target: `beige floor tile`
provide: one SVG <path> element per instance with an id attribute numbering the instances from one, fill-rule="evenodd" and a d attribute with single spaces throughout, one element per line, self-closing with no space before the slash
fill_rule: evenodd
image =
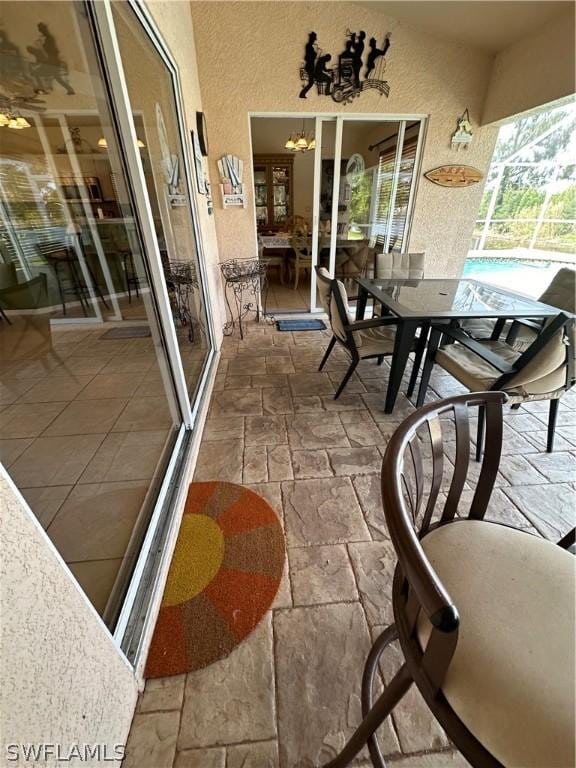
<path id="1" fill-rule="evenodd" d="M 228 375 L 247 375 L 266 374 L 266 358 L 263 356 L 242 356 L 229 359 L 228 370 Z"/>
<path id="2" fill-rule="evenodd" d="M 297 396 L 331 394 L 334 394 L 335 388 L 327 373 L 304 373 L 288 374 L 289 385 L 292 391 L 293 395 Z"/>
<path id="3" fill-rule="evenodd" d="M 63 375 L 52 374 L 29 390 L 20 398 L 19 403 L 34 403 L 70 401 L 77 397 L 93 378 L 92 374 L 86 375 L 81 375 L 67 374 Z"/>
<path id="4" fill-rule="evenodd" d="M 178 745 L 179 750 L 272 739 L 276 738 L 271 615 L 269 611 L 253 633 L 234 649 L 229 656 L 199 671 L 188 674 Z M 227 692 L 224 696 L 214 695 L 218 690 Z"/>
<path id="5" fill-rule="evenodd" d="M 223 748 L 213 748 L 215 749 L 186 750 L 177 753 L 173 768 L 226 768 L 226 750 Z"/>
<path id="6" fill-rule="evenodd" d="M 44 432 L 44 436 L 80 435 L 109 432 L 126 406 L 129 401 L 116 399 L 102 399 L 104 400 L 76 401 L 69 403 L 61 413 Z"/>
<path id="7" fill-rule="evenodd" d="M 237 438 L 242 439 L 244 436 L 244 417 L 230 417 L 228 418 L 213 418 L 207 419 L 202 437 L 202 440 L 208 442 L 233 439 Z"/>
<path id="8" fill-rule="evenodd" d="M 88 357 L 76 356 L 74 355 L 66 358 L 60 366 L 53 371 L 53 375 L 58 375 L 61 373 L 66 373 L 77 376 L 88 375 L 95 375 L 99 373 L 105 368 L 106 364 L 104 361 Z"/>
<path id="9" fill-rule="evenodd" d="M 29 447 L 33 440 L 33 438 L 14 438 L 12 439 L 0 439 L 0 461 L 6 469 L 9 469 L 12 463 Z"/>
<path id="10" fill-rule="evenodd" d="M 17 485 L 21 487 L 33 487 L 56 486 L 76 483 L 80 476 L 104 439 L 104 434 L 90 434 L 61 437 L 39 437 L 32 444 L 13 464 L 10 471 L 12 477 Z"/>
<path id="11" fill-rule="evenodd" d="M 327 546 L 292 548 L 288 551 L 290 566 L 290 575 L 294 604 L 298 606 L 337 602 L 349 602 L 360 599 L 356 585 L 354 575 L 348 553 L 344 545 Z"/>
<path id="12" fill-rule="evenodd" d="M 130 373 L 108 373 L 96 375 L 78 396 L 78 400 L 97 400 L 107 398 L 130 398 L 137 390 L 143 378 L 143 374 L 132 372 Z"/>
<path id="13" fill-rule="evenodd" d="M 48 529 L 48 534 L 66 561 L 75 562 L 86 560 L 123 558 L 137 518 L 141 510 L 147 490 L 146 484 L 132 483 L 100 483 L 75 486 Z"/>
<path id="14" fill-rule="evenodd" d="M 394 622 L 392 607 L 392 582 L 397 561 L 397 557 L 390 541 L 384 541 L 349 544 L 348 548 L 352 562 L 361 599 L 370 625 L 388 625 Z"/>
<path id="15" fill-rule="evenodd" d="M 247 486 L 256 493 L 263 497 L 270 505 L 276 513 L 283 525 L 283 518 L 284 520 L 281 487 L 281 483 L 277 482 L 270 482 L 266 483 L 255 483 L 247 484 Z"/>
<path id="16" fill-rule="evenodd" d="M 269 481 L 281 481 L 293 479 L 293 473 L 290 453 L 288 445 L 278 445 L 274 446 L 268 446 L 267 451 L 268 477 Z"/>
<path id="17" fill-rule="evenodd" d="M 286 427 L 286 421 L 284 416 L 247 416 L 245 420 L 245 441 L 247 446 L 258 445 L 263 446 L 267 445 L 271 446 L 281 444 L 286 444 L 288 441 Z"/>
<path id="18" fill-rule="evenodd" d="M 163 711 L 180 710 L 183 704 L 186 675 L 183 674 L 174 676 L 147 680 L 144 691 L 140 699 L 138 707 L 139 712 Z"/>
<path id="19" fill-rule="evenodd" d="M 174 711 L 135 715 L 126 748 L 126 754 L 122 764 L 123 768 L 172 768 L 176 749 L 176 741 L 179 724 L 179 712 Z"/>
<path id="20" fill-rule="evenodd" d="M 72 485 L 65 485 L 63 486 L 53 486 L 43 487 L 21 488 L 19 489 L 42 526 L 46 529 L 50 524 L 66 499 L 73 487 Z"/>
<path id="21" fill-rule="evenodd" d="M 288 546 L 308 546 L 314 544 L 336 544 L 351 541 L 364 541 L 370 538 L 361 510 L 349 478 L 327 478 L 323 479 L 299 480 L 282 483 L 282 490 Z"/>
<path id="22" fill-rule="evenodd" d="M 324 764 L 338 753 L 361 720 L 360 685 L 363 665 L 370 647 L 370 638 L 363 611 L 359 603 L 342 603 L 280 611 L 274 614 L 274 631 L 276 643 L 276 663 L 280 764 L 284 768 L 313 768 Z M 385 752 L 398 752 L 398 745 L 389 726 L 383 727 Z"/>
<path id="23" fill-rule="evenodd" d="M 288 420 L 288 435 L 291 449 L 323 449 L 335 447 L 349 447 L 349 442 L 345 430 L 337 414 L 329 414 L 325 412 L 319 413 L 300 413 Z"/>
<path id="24" fill-rule="evenodd" d="M 382 465 L 382 458 L 376 447 L 372 446 L 370 447 L 342 448 L 336 448 L 328 449 L 329 459 L 335 474 L 338 476 L 352 476 L 362 474 L 380 473 Z"/>
<path id="25" fill-rule="evenodd" d="M 267 451 L 265 446 L 246 446 L 244 450 L 243 469 L 242 477 L 244 483 L 252 483 L 267 482 L 268 478 L 267 461 Z"/>
<path id="26" fill-rule="evenodd" d="M 238 483 L 242 483 L 243 440 L 235 440 L 207 442 L 201 446 L 194 474 L 194 481 L 199 482 L 211 480 L 217 480 Z"/>
<path id="27" fill-rule="evenodd" d="M 107 435 L 84 471 L 79 481 L 81 483 L 87 483 L 132 480 L 150 480 L 160 465 L 167 446 L 171 442 L 169 433 L 162 431 L 143 431 L 138 432 L 112 433 Z"/>
<path id="28" fill-rule="evenodd" d="M 16 404 L 5 407 L 0 413 L 0 436 L 4 439 L 34 437 L 38 436 L 50 425 L 67 406 L 65 402 L 55 403 Z"/>
<path id="29" fill-rule="evenodd" d="M 262 742 L 232 746 L 227 748 L 227 755 L 226 768 L 278 768 L 278 749 L 276 741 Z"/>
<path id="30" fill-rule="evenodd" d="M 291 452 L 293 470 L 295 479 L 307 479 L 327 477 L 331 477 L 333 473 L 327 451 L 318 449 L 314 450 L 295 450 Z"/>
<path id="31" fill-rule="evenodd" d="M 262 390 L 241 389 L 237 390 L 228 389 L 220 392 L 215 392 L 212 398 L 210 417 L 215 418 L 233 416 L 258 415 L 262 414 Z"/>
<path id="32" fill-rule="evenodd" d="M 86 561 L 74 563 L 68 563 L 68 566 L 97 611 L 101 614 L 105 609 L 123 559 L 119 559 Z"/>
<path id="33" fill-rule="evenodd" d="M 23 395 L 35 386 L 36 386 L 34 380 L 26 379 L 14 379 L 6 378 L 0 381 L 0 405 L 9 405 L 15 402 Z"/>
<path id="34" fill-rule="evenodd" d="M 169 403 L 165 397 L 146 397 L 138 398 L 134 397 L 121 412 L 111 431 L 116 432 L 122 432 L 156 430 L 167 430 L 174 426 L 176 417 L 171 412 Z M 106 401 L 90 401 L 90 403 L 99 402 L 120 402 L 112 400 Z"/>
<path id="35" fill-rule="evenodd" d="M 263 414 L 273 415 L 292 414 L 294 411 L 294 405 L 290 389 L 286 388 L 267 388 L 262 390 L 262 394 Z"/>
<path id="36" fill-rule="evenodd" d="M 154 355 L 146 355 L 138 357 L 126 358 L 125 356 L 115 357 L 105 363 L 99 372 L 104 375 L 111 374 L 144 373 L 157 368 L 157 362 Z"/>

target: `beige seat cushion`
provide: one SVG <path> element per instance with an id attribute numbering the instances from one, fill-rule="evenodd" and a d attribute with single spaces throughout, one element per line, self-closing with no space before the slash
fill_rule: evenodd
<path id="1" fill-rule="evenodd" d="M 492 523 L 465 520 L 453 523 L 434 530 L 423 539 L 422 547 L 461 615 L 458 643 L 443 685 L 443 694 L 461 720 L 491 754 L 505 766 L 520 768 L 569 768 L 575 764 L 574 728 L 575 694 L 575 557 L 549 542 L 526 533 Z M 418 631 L 421 644 L 426 645 L 430 630 L 427 619 L 420 617 Z"/>
<path id="2" fill-rule="evenodd" d="M 522 397 L 535 396 L 543 398 L 556 395 L 566 384 L 566 348 L 562 340 L 563 335 L 561 330 L 526 366 L 507 383 L 503 389 L 510 394 Z M 462 345 L 455 343 L 437 351 L 436 362 L 472 391 L 482 391 L 490 389 L 501 374 L 496 368 Z M 482 345 L 510 364 L 514 363 L 520 356 L 521 352 L 502 341 L 482 341 Z"/>

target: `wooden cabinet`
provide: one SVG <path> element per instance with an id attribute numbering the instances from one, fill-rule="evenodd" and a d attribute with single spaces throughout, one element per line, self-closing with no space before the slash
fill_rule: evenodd
<path id="1" fill-rule="evenodd" d="M 254 182 L 257 228 L 259 232 L 267 232 L 290 231 L 293 226 L 293 155 L 253 155 Z"/>

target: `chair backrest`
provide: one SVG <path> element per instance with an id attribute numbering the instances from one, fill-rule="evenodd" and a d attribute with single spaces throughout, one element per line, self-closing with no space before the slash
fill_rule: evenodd
<path id="1" fill-rule="evenodd" d="M 456 606 L 424 553 L 420 540 L 432 527 L 451 523 L 457 514 L 463 516 L 461 497 L 468 475 L 470 452 L 470 416 L 479 406 L 486 409 L 486 447 L 476 487 L 467 515 L 469 519 L 482 520 L 486 512 L 500 463 L 503 429 L 502 406 L 507 397 L 500 391 L 462 395 L 434 402 L 418 410 L 402 422 L 390 439 L 383 459 L 381 479 L 383 505 L 389 534 L 398 558 L 399 568 L 394 582 L 395 602 L 395 618 L 400 634 L 413 635 L 421 611 L 431 624 L 431 634 L 422 656 L 422 667 L 430 685 L 439 689 L 451 659 L 458 639 L 459 615 Z M 445 501 L 439 505 L 439 495 L 445 473 L 443 434 L 448 428 L 456 432 L 455 464 Z M 425 473 L 424 458 L 432 466 Z"/>
<path id="2" fill-rule="evenodd" d="M 424 276 L 425 252 L 403 254 L 395 252 L 390 253 L 378 253 L 375 257 L 375 275 L 376 279 L 422 279 Z"/>
<path id="3" fill-rule="evenodd" d="M 31 279 L 0 290 L 0 304 L 5 309 L 37 309 L 45 304 L 47 299 L 47 279 L 45 273 L 39 273 L 37 276 Z"/>
<path id="4" fill-rule="evenodd" d="M 548 394 L 572 386 L 573 380 L 574 357 L 576 352 L 574 341 L 574 320 L 561 312 L 557 317 L 548 320 L 544 328 L 528 348 L 519 357 L 515 362 L 516 373 L 502 377 L 495 385 L 510 392 L 515 389 L 520 389 L 524 395 Z"/>
<path id="5" fill-rule="evenodd" d="M 12 262 L 8 263 L 0 263 L 0 290 L 13 287 L 18 283 L 16 268 L 16 265 Z"/>
<path id="6" fill-rule="evenodd" d="M 540 301 L 572 314 L 576 314 L 576 270 L 569 268 L 561 268 L 556 274 L 546 289 L 539 298 Z"/>
<path id="7" fill-rule="evenodd" d="M 52 260 L 67 259 L 72 257 L 71 249 L 64 243 L 56 241 L 49 242 L 44 242 L 36 244 L 37 251 L 41 258 L 49 262 Z"/>
<path id="8" fill-rule="evenodd" d="M 318 291 L 321 303 L 328 316 L 333 334 L 344 344 L 348 347 L 359 347 L 361 343 L 361 336 L 350 331 L 347 327 L 355 321 L 348 311 L 348 298 L 346 289 L 342 281 L 330 278 L 328 271 L 322 267 L 316 267 Z"/>
<path id="9" fill-rule="evenodd" d="M 311 248 L 311 244 L 308 238 L 301 236 L 293 236 L 291 239 L 291 247 L 296 253 L 299 259 L 306 260 L 310 261 L 312 257 Z"/>

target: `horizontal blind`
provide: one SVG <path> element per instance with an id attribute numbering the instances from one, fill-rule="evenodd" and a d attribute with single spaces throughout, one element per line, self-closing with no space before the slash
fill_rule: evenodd
<path id="1" fill-rule="evenodd" d="M 47 176 L 33 177 L 25 163 L 3 159 L 0 162 L 0 192 L 2 199 L 2 209 L 0 219 L 0 243 L 3 261 L 24 261 L 29 268 L 41 265 L 42 261 L 37 252 L 36 244 L 57 240 L 61 242 L 65 234 L 64 211 L 53 179 Z"/>
<path id="2" fill-rule="evenodd" d="M 404 140 L 400 162 L 399 175 L 391 224 L 390 220 L 396 153 L 396 145 L 381 152 L 379 156 L 378 171 L 376 215 L 373 231 L 375 246 L 383 246 L 386 240 L 386 235 L 390 229 L 391 250 L 400 250 L 407 217 L 409 196 L 416 155 L 417 137 Z"/>

